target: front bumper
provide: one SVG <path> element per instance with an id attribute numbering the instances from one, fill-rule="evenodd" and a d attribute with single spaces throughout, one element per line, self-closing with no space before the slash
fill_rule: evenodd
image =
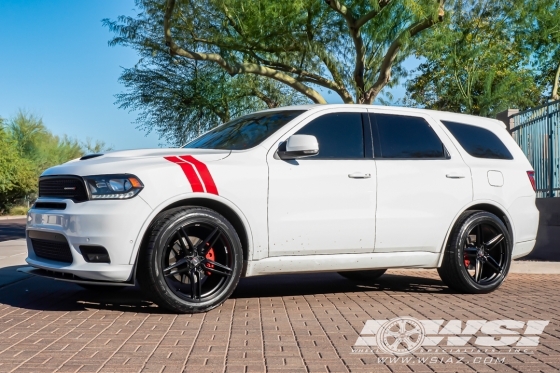
<path id="1" fill-rule="evenodd" d="M 79 203 L 64 199 L 39 199 L 38 202 L 61 202 L 66 204 L 66 208 L 62 210 L 33 208 L 29 211 L 27 225 L 27 240 L 28 254 L 27 263 L 34 267 L 61 273 L 68 273 L 84 279 L 103 281 L 122 282 L 131 280 L 133 266 L 130 262 L 130 258 L 137 241 L 141 239 L 138 235 L 142 226 L 152 210 L 143 199 L 136 197 L 129 200 L 90 201 Z M 72 257 L 71 263 L 48 259 L 36 255 L 29 233 L 31 231 L 62 234 L 68 243 Z M 110 258 L 110 263 L 92 263 L 85 260 L 80 250 L 80 245 L 101 246 L 107 250 Z"/>

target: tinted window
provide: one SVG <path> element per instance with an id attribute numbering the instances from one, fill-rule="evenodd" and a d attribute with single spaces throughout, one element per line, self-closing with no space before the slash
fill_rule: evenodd
<path id="1" fill-rule="evenodd" d="M 307 159 L 357 159 L 364 158 L 364 141 L 362 121 L 360 113 L 335 113 L 324 115 L 314 120 L 298 131 L 297 134 L 313 135 L 317 138 L 319 146 L 319 155 Z"/>
<path id="2" fill-rule="evenodd" d="M 305 111 L 297 110 L 285 110 L 253 114 L 241 117 L 215 128 L 184 146 L 184 148 L 216 149 L 231 150 L 242 150 L 251 148 L 259 144 L 287 123 Z"/>
<path id="3" fill-rule="evenodd" d="M 376 153 L 376 157 L 384 158 L 403 159 L 424 159 L 445 158 L 446 152 L 442 143 L 434 131 L 424 119 L 416 117 L 381 114 L 375 114 L 375 121 L 377 126 Z"/>
<path id="4" fill-rule="evenodd" d="M 474 157 L 496 159 L 513 159 L 513 157 L 509 151 L 499 138 L 492 132 L 483 128 L 455 122 L 443 121 L 442 122 L 457 140 L 467 153 Z"/>

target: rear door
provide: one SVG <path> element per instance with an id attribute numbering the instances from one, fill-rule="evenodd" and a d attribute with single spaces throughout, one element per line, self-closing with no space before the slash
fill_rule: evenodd
<path id="1" fill-rule="evenodd" d="M 427 115 L 417 114 L 412 115 L 408 112 L 380 111 L 370 112 L 377 170 L 377 192 L 376 235 L 375 252 L 420 251 L 439 252 L 451 223 L 460 210 L 472 200 L 472 183 L 470 170 L 439 124 Z"/>
<path id="2" fill-rule="evenodd" d="M 286 161 L 273 156 L 277 149 L 272 149 L 268 157 L 269 173 L 269 198 L 268 202 L 269 242 L 269 256 L 356 253 L 373 252 L 375 240 L 376 175 L 375 164 L 372 155 L 371 134 L 366 110 L 348 108 L 343 113 L 333 109 L 321 111 L 306 119 L 303 124 L 286 134 L 280 141 L 284 141 L 292 134 L 315 135 L 319 144 L 319 152 L 317 156 Z M 362 118 L 366 119 L 365 127 Z"/>

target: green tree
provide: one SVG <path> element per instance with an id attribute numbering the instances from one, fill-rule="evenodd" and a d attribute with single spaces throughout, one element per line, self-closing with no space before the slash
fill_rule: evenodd
<path id="1" fill-rule="evenodd" d="M 59 137 L 52 134 L 45 126 L 41 118 L 35 115 L 20 110 L 8 123 L 6 127 L 8 135 L 12 138 L 15 143 L 21 157 L 30 161 L 35 165 L 37 176 L 47 168 L 63 163 L 83 155 L 83 149 L 78 141 L 67 136 Z"/>
<path id="2" fill-rule="evenodd" d="M 9 136 L 2 126 L 0 126 L 0 163 L 0 215 L 6 213 L 9 208 L 20 199 L 33 192 L 36 188 L 37 180 L 33 164 L 28 160 L 21 158 L 16 142 Z"/>
<path id="3" fill-rule="evenodd" d="M 263 1 L 251 0 L 168 0 L 136 0 L 140 13 L 135 17 L 120 17 L 115 21 L 103 21 L 116 34 L 109 44 L 133 47 L 139 52 L 141 59 L 136 67 L 125 70 L 121 79 L 129 91 L 116 97 L 121 107 L 140 111 L 139 124 L 147 130 L 154 129 L 180 143 L 186 138 L 257 106 L 272 107 L 306 100 L 318 103 L 326 102 L 320 90 L 337 93 L 345 103 L 372 103 L 385 86 L 393 83 L 402 71 L 401 61 L 413 51 L 414 42 L 422 32 L 443 20 L 445 0 L 367 0 L 353 1 L 331 0 Z"/>
<path id="4" fill-rule="evenodd" d="M 232 77 L 217 66 L 201 63 L 197 61 L 173 58 L 166 52 L 164 43 L 147 48 L 142 39 L 136 40 L 129 39 L 125 42 L 116 40 L 137 49 L 142 58 L 134 68 L 124 69 L 120 79 L 128 91 L 117 95 L 117 103 L 122 108 L 139 112 L 137 120 L 138 127 L 147 131 L 155 130 L 167 143 L 179 146 L 196 136 L 219 124 L 248 112 L 281 106 L 306 103 L 306 99 L 292 90 L 273 81 L 264 81 L 251 76 Z M 154 36 L 156 43 L 158 34 Z"/>
<path id="5" fill-rule="evenodd" d="M 459 0 L 452 3 L 449 10 L 450 22 L 439 25 L 422 36 L 422 48 L 418 50 L 417 55 L 422 61 L 416 72 L 415 76 L 406 83 L 407 95 L 404 101 L 407 105 L 487 116 L 493 116 L 509 107 L 516 107 L 522 109 L 538 104 L 540 99 L 539 87 L 535 82 L 534 73 L 530 68 L 530 54 L 518 37 L 520 27 L 515 22 L 518 15 L 509 2 L 500 0 L 494 1 Z"/>
<path id="6" fill-rule="evenodd" d="M 537 81 L 545 93 L 544 97 L 554 100 L 560 99 L 560 93 L 559 89 L 560 81 L 560 0 L 534 0 L 516 3 L 516 16 L 515 23 L 519 25 L 517 36 L 518 41 L 525 44 L 530 50 L 533 64 L 537 72 Z"/>

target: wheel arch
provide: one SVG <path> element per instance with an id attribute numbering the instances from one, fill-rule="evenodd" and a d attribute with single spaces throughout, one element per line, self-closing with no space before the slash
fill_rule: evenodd
<path id="1" fill-rule="evenodd" d="M 152 225 L 161 214 L 171 209 L 186 206 L 192 206 L 205 207 L 214 210 L 223 216 L 232 224 L 238 235 L 242 245 L 243 257 L 243 268 L 241 276 L 244 276 L 246 269 L 246 263 L 250 258 L 252 243 L 252 234 L 247 219 L 235 205 L 229 201 L 221 197 L 210 196 L 207 194 L 193 195 L 179 197 L 162 203 L 158 208 L 153 211 L 144 224 L 141 231 L 138 236 L 134 251 L 131 253 L 130 263 L 134 265 L 132 281 L 136 280 L 136 271 L 138 260 L 138 256 L 145 245 Z"/>
<path id="2" fill-rule="evenodd" d="M 478 200 L 480 201 L 473 201 L 462 209 L 454 218 L 448 229 L 446 236 L 441 249 L 437 267 L 439 268 L 442 263 L 446 246 L 450 236 L 451 232 L 462 213 L 475 210 L 480 211 L 485 211 L 495 215 L 504 223 L 510 234 L 512 243 L 515 243 L 514 236 L 514 229 L 511 217 L 505 208 L 494 201 Z"/>

